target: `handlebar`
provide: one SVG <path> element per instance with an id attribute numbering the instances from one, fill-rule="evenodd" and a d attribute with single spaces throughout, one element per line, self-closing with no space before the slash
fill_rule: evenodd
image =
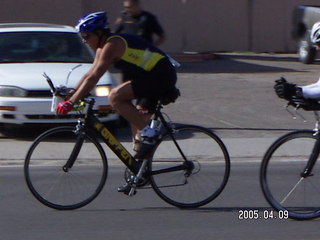
<path id="1" fill-rule="evenodd" d="M 88 106 L 87 110 L 93 113 L 97 113 L 101 112 L 108 113 L 115 113 L 116 111 L 112 108 L 104 110 L 99 110 L 93 109 L 94 103 L 95 105 L 95 100 L 93 97 L 87 96 L 74 106 L 73 111 L 81 111 L 85 108 L 86 104 Z M 46 73 L 43 73 L 43 77 L 47 80 L 48 85 L 49 85 L 54 98 L 60 98 L 64 99 L 68 96 L 71 96 L 69 89 L 66 87 L 55 87 L 52 80 L 51 79 Z M 56 101 L 55 103 L 52 107 L 51 111 L 55 111 L 55 106 L 57 103 Z"/>
<path id="2" fill-rule="evenodd" d="M 48 84 L 49 84 L 50 88 L 52 93 L 54 94 L 56 90 L 54 86 L 52 81 L 48 75 L 44 72 L 43 75 L 46 79 Z"/>
<path id="3" fill-rule="evenodd" d="M 318 100 L 313 99 L 309 99 L 297 97 L 293 97 L 288 103 L 288 105 L 291 105 L 295 107 L 296 108 L 301 108 L 307 111 L 319 111 L 320 109 L 320 104 Z"/>
<path id="4" fill-rule="evenodd" d="M 70 88 L 69 90 L 66 86 L 59 86 L 55 87 L 50 77 L 45 73 L 43 73 L 43 75 L 46 79 L 48 84 L 50 87 L 51 91 L 54 96 L 56 96 L 64 98 L 68 96 L 71 96 L 70 92 Z"/>

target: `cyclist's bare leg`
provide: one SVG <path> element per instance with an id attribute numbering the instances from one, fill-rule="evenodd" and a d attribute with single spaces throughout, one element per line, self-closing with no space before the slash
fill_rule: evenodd
<path id="1" fill-rule="evenodd" d="M 148 113 L 148 109 L 147 111 L 146 109 L 139 105 L 136 106 L 136 107 L 140 115 L 143 119 L 145 123 L 149 123 L 150 119 L 152 115 L 153 114 Z M 138 132 L 138 130 L 135 126 L 131 124 L 132 134 L 133 137 L 135 137 Z"/>
<path id="2" fill-rule="evenodd" d="M 138 109 L 139 113 L 143 118 L 145 122 L 145 123 L 149 123 L 150 119 L 152 115 L 148 113 L 148 109 L 146 109 L 142 106 L 138 104 L 136 107 Z M 138 131 L 137 127 L 136 127 L 131 123 L 130 122 L 132 137 L 133 137 L 133 141 L 134 143 L 137 137 L 138 139 L 138 134 L 137 136 Z M 128 76 L 128 73 L 123 73 L 122 79 L 121 82 L 124 83 L 132 80 L 130 78 L 130 73 Z"/>
<path id="3" fill-rule="evenodd" d="M 148 120 L 147 120 L 141 115 L 137 109 L 131 102 L 135 98 L 132 87 L 131 82 L 132 81 L 128 81 L 121 84 L 112 90 L 109 96 L 109 99 L 111 104 L 119 113 L 122 116 L 130 122 L 136 129 L 141 130 L 148 124 Z"/>

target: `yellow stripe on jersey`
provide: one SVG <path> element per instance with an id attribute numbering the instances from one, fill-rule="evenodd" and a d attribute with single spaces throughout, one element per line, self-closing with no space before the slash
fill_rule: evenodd
<path id="1" fill-rule="evenodd" d="M 147 49 L 144 50 L 140 49 L 130 48 L 127 43 L 127 42 L 123 37 L 116 35 L 111 37 L 107 39 L 109 40 L 116 37 L 121 38 L 124 42 L 126 46 L 126 49 L 121 59 L 125 61 L 135 65 L 147 71 L 151 71 L 154 67 L 161 59 L 165 57 L 165 56 L 161 54 L 156 52 L 152 52 Z"/>

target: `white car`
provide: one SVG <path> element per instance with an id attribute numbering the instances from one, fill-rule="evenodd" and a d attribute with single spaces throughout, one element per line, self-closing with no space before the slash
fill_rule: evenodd
<path id="1" fill-rule="evenodd" d="M 51 111 L 51 106 L 52 96 L 49 85 L 43 75 L 44 72 L 52 79 L 55 85 L 65 85 L 69 88 L 74 88 L 77 83 L 81 78 L 89 69 L 94 58 L 94 54 L 82 41 L 80 36 L 73 27 L 60 25 L 44 24 L 20 23 L 18 24 L 0 24 L 0 124 L 18 124 L 61 123 L 76 122 L 75 115 L 71 113 L 65 116 L 57 115 Z M 96 108 L 102 110 L 110 107 L 108 97 L 111 88 L 115 86 L 115 82 L 110 73 L 108 71 L 99 81 L 96 88 L 90 93 L 96 98 Z M 103 121 L 113 121 L 119 119 L 117 114 L 102 114 L 98 117 Z"/>

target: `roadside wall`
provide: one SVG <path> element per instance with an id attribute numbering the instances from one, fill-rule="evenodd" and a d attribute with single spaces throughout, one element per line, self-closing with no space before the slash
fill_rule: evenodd
<path id="1" fill-rule="evenodd" d="M 318 0 L 141 0 L 145 9 L 150 11 L 157 15 L 167 34 L 167 42 L 161 47 L 166 51 L 171 52 L 194 51 L 202 52 L 211 51 L 244 51 L 267 52 L 291 52 L 296 50 L 296 44 L 291 37 L 292 21 L 292 12 L 295 6 L 301 4 L 320 5 Z M 44 22 L 73 25 L 82 14 L 93 11 L 107 10 L 112 24 L 122 9 L 122 0 L 1 0 L 0 17 L 0 22 Z"/>

